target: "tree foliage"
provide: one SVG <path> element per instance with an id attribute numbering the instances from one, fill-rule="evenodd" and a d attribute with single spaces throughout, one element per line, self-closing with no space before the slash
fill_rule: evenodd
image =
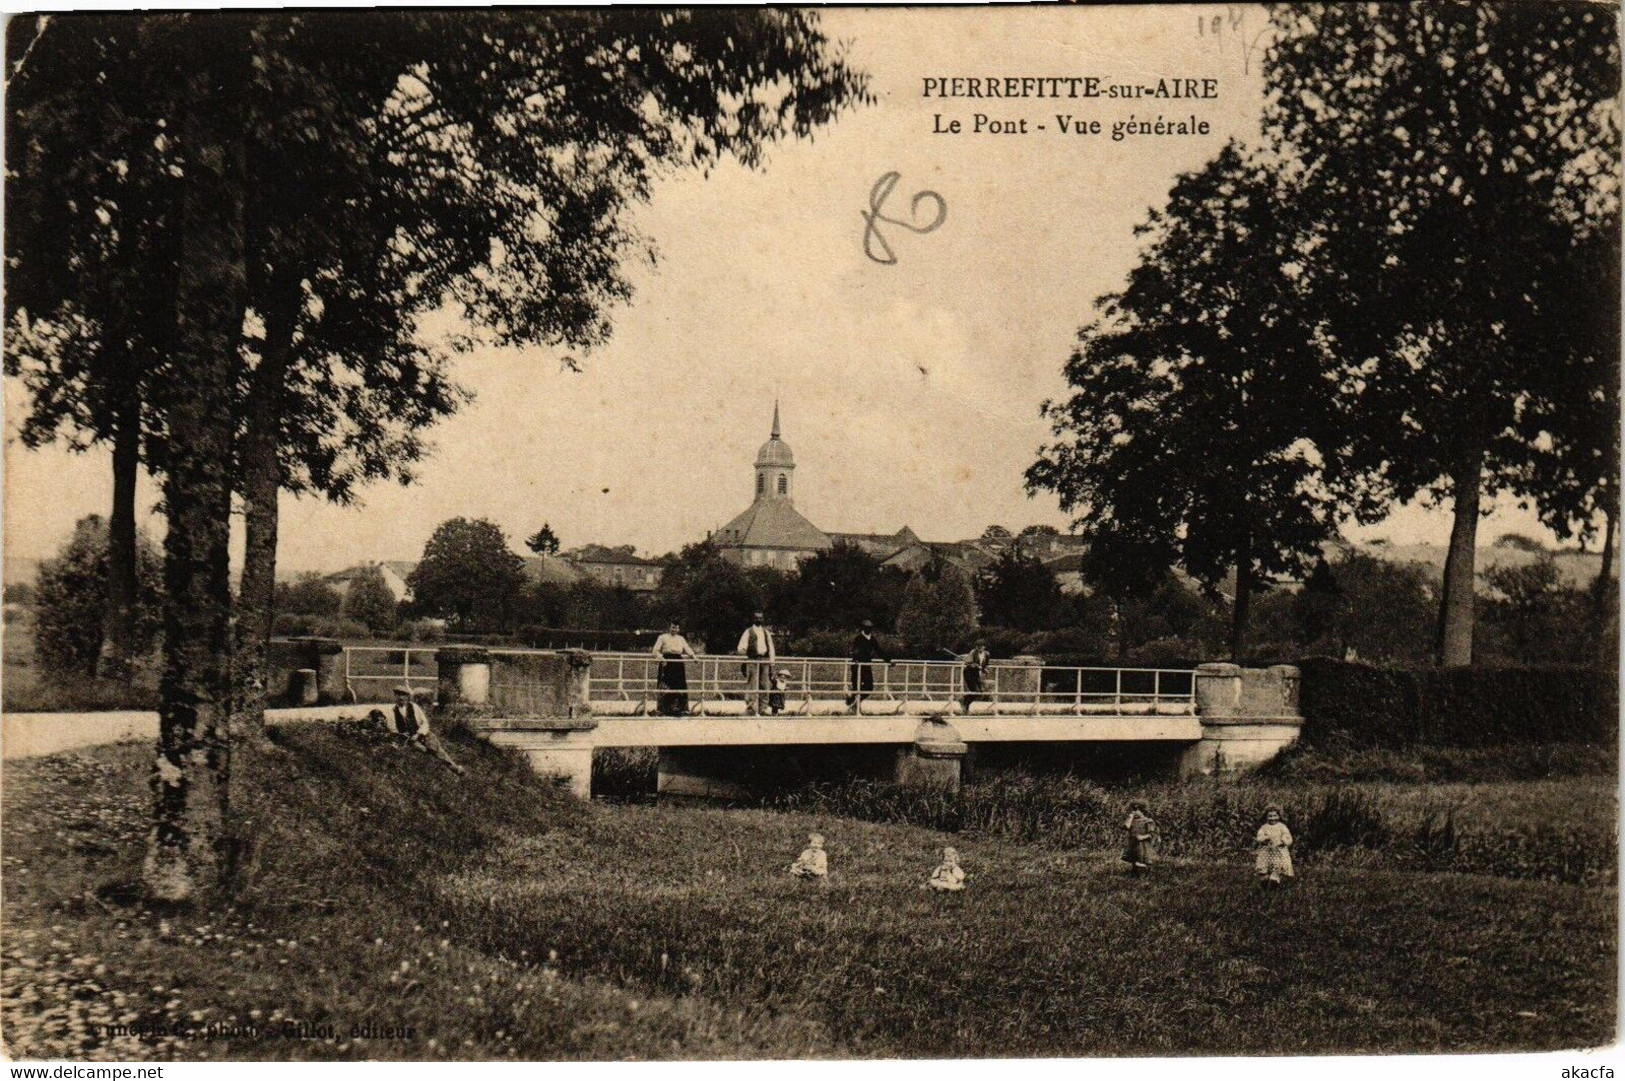
<path id="1" fill-rule="evenodd" d="M 982 621 L 989 625 L 1029 631 L 1052 629 L 1060 625 L 1069 613 L 1066 598 L 1062 595 L 1054 574 L 1036 558 L 1011 548 L 1000 555 L 999 559 L 981 575 L 977 583 L 976 594 Z"/>
<path id="2" fill-rule="evenodd" d="M 314 572 L 305 572 L 290 582 L 278 583 L 276 590 L 276 607 L 278 612 L 284 614 L 330 617 L 338 614 L 343 606 L 344 598 L 340 592 L 327 582 L 325 576 Z"/>
<path id="3" fill-rule="evenodd" d="M 528 549 L 538 555 L 552 555 L 558 553 L 561 543 L 549 524 L 544 523 L 539 530 L 532 534 L 525 542 Z"/>
<path id="4" fill-rule="evenodd" d="M 1617 21 L 1589 3 L 1502 4 L 1277 6 L 1271 15 L 1277 36 L 1266 58 L 1266 134 L 1294 164 L 1300 182 L 1290 217 L 1314 232 L 1308 283 L 1339 362 L 1340 392 L 1357 400 L 1341 457 L 1378 508 L 1426 492 L 1452 501 L 1456 519 L 1442 602 L 1441 658 L 1452 665 L 1471 661 L 1474 545 L 1480 499 L 1503 489 L 1535 497 L 1553 524 L 1583 520 L 1608 498 L 1596 488 L 1617 471 L 1617 453 L 1608 431 L 1617 419 L 1620 75 Z"/>
<path id="5" fill-rule="evenodd" d="M 35 651 L 40 664 L 48 675 L 94 677 L 102 644 L 103 618 L 108 588 L 109 534 L 106 518 L 91 514 L 77 521 L 72 535 L 55 558 L 45 561 L 39 569 L 35 592 Z M 138 538 L 138 587 L 132 640 L 137 656 L 152 651 L 161 625 L 161 561 L 156 547 L 143 535 Z"/>
<path id="6" fill-rule="evenodd" d="M 933 655 L 940 649 L 964 650 L 979 625 L 975 592 L 969 576 L 949 563 L 934 568 L 928 567 L 913 575 L 905 588 L 896 626 L 897 632 L 912 649 Z"/>
<path id="7" fill-rule="evenodd" d="M 467 633 L 490 633 L 503 631 L 510 625 L 525 584 L 522 559 L 510 549 L 505 535 L 499 527 L 488 520 L 457 517 L 439 525 L 427 543 L 420 560 L 407 579 L 413 594 L 413 608 L 418 614 L 446 619 L 454 629 Z"/>
<path id="8" fill-rule="evenodd" d="M 730 653 L 756 610 L 762 610 L 764 599 L 745 571 L 724 558 L 712 542 L 702 541 L 684 547 L 673 562 L 668 565 L 657 593 L 656 607 L 665 619 L 679 622 L 686 633 L 703 642 L 708 652 Z"/>
<path id="9" fill-rule="evenodd" d="M 397 626 L 399 606 L 395 596 L 387 584 L 381 571 L 375 566 L 368 566 L 359 571 L 351 580 L 343 599 L 340 611 L 345 618 L 363 625 L 374 635 L 383 635 Z"/>
<path id="10" fill-rule="evenodd" d="M 1178 179 L 1166 205 L 1139 230 L 1148 241 L 1124 291 L 1101 300 L 1102 317 L 1084 328 L 1066 370 L 1073 396 L 1044 406 L 1060 441 L 1045 448 L 1027 474 L 1029 487 L 1053 489 L 1090 543 L 1090 572 L 1116 589 L 1145 590 L 1176 564 L 1213 590 L 1233 572 L 1237 581 L 1233 651 L 1243 650 L 1247 601 L 1259 577 L 1300 571 L 1334 528 L 1326 464 L 1338 442 L 1333 399 L 1323 374 L 1327 359 L 1298 287 L 1304 266 L 1298 238 L 1278 208 L 1289 196 L 1290 182 L 1275 165 L 1231 142 L 1207 167 Z"/>
<path id="11" fill-rule="evenodd" d="M 883 568 L 878 559 L 854 545 L 838 543 L 827 550 L 816 552 L 801 562 L 788 592 L 785 624 L 799 634 L 813 630 L 856 631 L 867 618 L 882 628 L 894 626 L 901 605 L 907 576 L 894 568 Z"/>

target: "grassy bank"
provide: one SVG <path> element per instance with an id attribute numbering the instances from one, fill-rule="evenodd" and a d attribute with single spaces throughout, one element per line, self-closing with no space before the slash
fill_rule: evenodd
<path id="1" fill-rule="evenodd" d="M 1339 858 L 1311 859 L 1291 890 L 1260 895 L 1241 855 L 1178 853 L 1145 881 L 1123 877 L 1111 849 L 1117 832 L 1031 837 L 989 826 L 952 835 L 917 825 L 863 822 L 822 809 L 785 811 L 571 803 L 494 749 L 453 739 L 467 779 L 350 726 L 289 725 L 275 733 L 284 748 L 250 789 L 257 837 L 236 902 L 207 914 L 159 913 L 122 901 L 140 863 L 148 750 L 131 746 L 5 765 L 5 901 L 0 990 L 8 1052 L 19 1057 L 606 1058 L 1248 1053 L 1535 1049 L 1593 1045 L 1613 1039 L 1616 891 L 1603 885 L 1422 872 Z M 783 871 L 813 828 L 828 836 L 834 879 L 824 888 L 791 881 Z M 918 890 L 944 843 L 958 844 L 972 884 L 964 895 L 934 896 Z M 157 1023 L 205 1030 L 157 1040 L 107 1035 L 103 1025 Z M 357 1023 L 411 1031 L 396 1038 L 351 1036 Z"/>

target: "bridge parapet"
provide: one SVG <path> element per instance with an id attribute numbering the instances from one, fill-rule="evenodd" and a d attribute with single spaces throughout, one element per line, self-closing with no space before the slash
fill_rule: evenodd
<path id="1" fill-rule="evenodd" d="M 1300 672 L 1294 665 L 1277 665 L 1262 669 L 1246 668 L 1230 663 L 1211 663 L 1198 666 L 1195 676 L 1195 700 L 1203 738 L 1180 758 L 1180 776 L 1233 774 L 1257 767 L 1297 741 L 1303 719 L 1298 707 Z"/>

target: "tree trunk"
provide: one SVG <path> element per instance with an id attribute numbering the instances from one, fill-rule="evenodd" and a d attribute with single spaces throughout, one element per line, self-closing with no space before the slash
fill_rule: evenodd
<path id="1" fill-rule="evenodd" d="M 265 346 L 251 385 L 240 452 L 240 487 L 245 519 L 245 557 L 239 588 L 233 666 L 235 685 L 233 731 L 241 742 L 261 743 L 265 738 L 265 711 L 268 699 L 269 649 L 273 621 L 278 529 L 278 497 L 281 487 L 279 448 L 280 399 L 291 352 L 294 320 L 288 309 L 272 299 L 265 314 Z"/>
<path id="2" fill-rule="evenodd" d="M 1605 510 L 1605 530 L 1601 553 L 1601 566 L 1592 587 L 1594 607 L 1600 616 L 1606 617 L 1609 609 L 1609 601 L 1612 590 L 1612 564 L 1615 539 L 1615 516 L 1612 510 Z"/>
<path id="3" fill-rule="evenodd" d="M 1476 534 L 1479 523 L 1484 453 L 1476 449 L 1464 457 L 1462 465 L 1452 479 L 1454 501 L 1453 523 L 1445 567 L 1439 626 L 1438 663 L 1445 667 L 1469 666 L 1472 662 L 1475 609 L 1475 566 Z"/>
<path id="4" fill-rule="evenodd" d="M 1250 603 L 1254 577 L 1250 556 L 1245 556 L 1236 563 L 1236 592 L 1232 615 L 1230 649 L 1232 663 L 1243 665 L 1245 660 L 1250 613 Z"/>
<path id="5" fill-rule="evenodd" d="M 191 64 L 175 126 L 186 161 L 180 199 L 181 250 L 176 295 L 176 360 L 185 384 L 172 389 L 167 415 L 171 444 L 165 487 L 168 528 L 165 544 L 164 666 L 161 689 L 159 743 L 152 777 L 155 819 L 143 876 L 151 897 L 162 902 L 187 902 L 212 892 L 221 882 L 231 756 L 228 709 L 231 636 L 229 562 L 233 378 L 247 295 L 243 216 L 245 177 L 241 106 L 246 70 L 247 23 L 201 27 L 201 19 L 179 29 L 179 59 Z"/>
<path id="6" fill-rule="evenodd" d="M 140 457 L 141 416 L 142 404 L 137 390 L 132 386 L 116 417 L 112 460 L 113 474 L 113 501 L 109 523 L 108 600 L 97 667 L 100 678 L 127 683 L 131 681 L 135 614 L 138 586 L 135 503 Z"/>

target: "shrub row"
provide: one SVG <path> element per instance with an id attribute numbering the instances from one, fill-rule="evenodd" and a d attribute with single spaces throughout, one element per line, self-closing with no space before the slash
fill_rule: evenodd
<path id="1" fill-rule="evenodd" d="M 1396 749 L 1424 745 L 1445 747 L 1480 748 L 1512 744 L 1589 743 L 1611 744 L 1617 738 L 1617 679 L 1612 671 L 1576 666 L 1497 668 L 1401 669 L 1319 658 L 1303 661 L 1300 707 L 1305 717 L 1303 740 L 1308 747 Z"/>

